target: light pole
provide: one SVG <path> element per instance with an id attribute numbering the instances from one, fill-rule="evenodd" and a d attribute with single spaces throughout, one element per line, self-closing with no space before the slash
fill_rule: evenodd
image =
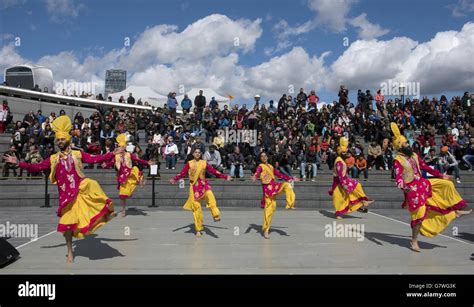
<path id="1" fill-rule="evenodd" d="M 405 105 L 405 103 L 404 99 L 406 86 L 404 84 L 400 84 L 399 88 L 399 92 L 401 96 L 402 104 Z"/>
<path id="2" fill-rule="evenodd" d="M 257 109 L 259 107 L 260 95 L 258 95 L 258 94 L 254 96 L 255 104 L 256 107 L 257 105 Z"/>

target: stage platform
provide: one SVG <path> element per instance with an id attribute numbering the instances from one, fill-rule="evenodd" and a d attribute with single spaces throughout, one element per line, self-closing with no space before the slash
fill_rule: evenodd
<path id="1" fill-rule="evenodd" d="M 54 208 L 18 207 L 0 207 L 0 224 L 17 223 L 38 224 L 38 238 L 35 242 L 28 239 L 12 238 L 7 240 L 19 249 L 21 258 L 0 270 L 0 274 L 225 274 L 441 274 L 474 274 L 474 214 L 455 220 L 443 234 L 435 238 L 420 237 L 421 254 L 409 250 L 410 230 L 408 212 L 401 209 L 375 209 L 366 214 L 356 212 L 341 221 L 334 220 L 332 211 L 328 208 L 285 210 L 282 199 L 274 216 L 269 240 L 261 236 L 263 210 L 255 208 L 222 208 L 222 222 L 213 222 L 208 209 L 204 208 L 205 231 L 202 238 L 195 238 L 191 212 L 175 208 L 163 208 L 131 207 L 126 218 L 118 217 L 87 238 L 74 241 L 75 264 L 66 264 L 66 249 L 63 236 L 55 231 L 57 219 Z M 335 237 L 334 225 L 349 229 L 347 237 Z"/>

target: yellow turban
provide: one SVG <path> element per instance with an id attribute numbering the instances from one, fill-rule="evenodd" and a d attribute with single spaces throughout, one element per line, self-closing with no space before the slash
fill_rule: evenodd
<path id="1" fill-rule="evenodd" d="M 52 129 L 55 133 L 55 137 L 58 139 L 62 139 L 63 138 L 69 141 L 71 140 L 70 130 L 71 132 L 72 126 L 71 119 L 66 115 L 62 115 L 57 118 L 53 121 L 51 125 Z"/>
<path id="2" fill-rule="evenodd" d="M 401 134 L 399 129 L 396 123 L 392 122 L 391 125 L 391 129 L 394 135 L 392 143 L 394 147 L 397 151 L 401 148 L 403 143 L 407 142 L 407 139 L 402 135 Z"/>
<path id="3" fill-rule="evenodd" d="M 337 149 L 337 152 L 339 155 L 344 152 L 347 152 L 349 143 L 348 139 L 344 137 L 341 137 L 339 141 L 339 145 Z"/>
<path id="4" fill-rule="evenodd" d="M 122 133 L 123 134 L 118 135 L 116 139 L 117 142 L 119 147 L 123 147 L 126 146 L 127 139 L 127 135 Z"/>

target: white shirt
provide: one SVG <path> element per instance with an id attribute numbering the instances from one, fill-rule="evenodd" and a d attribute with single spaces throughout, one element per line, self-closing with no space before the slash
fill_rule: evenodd
<path id="1" fill-rule="evenodd" d="M 166 145 L 164 154 L 166 155 L 170 155 L 172 153 L 176 154 L 180 153 L 178 151 L 177 145 L 173 143 Z"/>

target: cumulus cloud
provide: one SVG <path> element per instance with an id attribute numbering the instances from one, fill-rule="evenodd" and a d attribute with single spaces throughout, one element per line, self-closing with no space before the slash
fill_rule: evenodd
<path id="1" fill-rule="evenodd" d="M 362 13 L 362 14 L 354 18 L 349 21 L 350 24 L 358 29 L 358 35 L 360 39 L 368 39 L 377 38 L 386 34 L 390 31 L 381 27 L 380 25 L 371 23 L 367 19 L 367 13 Z"/>
<path id="2" fill-rule="evenodd" d="M 439 32 L 431 40 L 421 43 L 407 37 L 396 37 L 388 40 L 374 39 L 360 39 L 355 41 L 332 64 L 324 61 L 329 52 L 313 55 L 301 47 L 294 47 L 287 52 L 252 66 L 243 65 L 239 60 L 242 55 L 253 50 L 256 42 L 262 33 L 260 20 L 234 20 L 222 15 L 210 15 L 190 25 L 180 32 L 174 25 L 161 25 L 145 30 L 129 48 L 114 49 L 101 56 L 88 56 L 82 59 L 70 50 L 39 58 L 33 63 L 51 68 L 56 82 L 61 82 L 65 79 L 80 82 L 97 82 L 101 91 L 106 69 L 119 68 L 128 70 L 128 84 L 149 86 L 160 93 L 165 94 L 172 90 L 178 92 L 182 85 L 186 91 L 194 87 L 209 87 L 224 95 L 230 94 L 245 99 L 251 99 L 256 93 L 274 100 L 293 89 L 297 92 L 298 88 L 337 91 L 339 85 L 344 84 L 351 89 L 378 88 L 383 81 L 421 82 L 421 92 L 434 94 L 446 91 L 473 90 L 474 23 L 466 23 L 460 31 Z M 23 58 L 12 43 L 0 48 L 0 74 L 7 66 L 34 61 Z M 235 36 L 240 38 L 239 44 L 234 44 Z"/>
<path id="3" fill-rule="evenodd" d="M 340 84 L 344 84 L 350 88 L 378 88 L 381 82 L 391 79 L 398 82 L 420 82 L 420 92 L 436 94 L 445 91 L 463 91 L 467 89 L 473 90 L 474 80 L 474 65 L 472 59 L 474 55 L 474 23 L 466 23 L 460 31 L 447 31 L 437 33 L 434 38 L 422 44 L 406 37 L 397 37 L 387 41 L 377 40 L 359 40 L 351 44 L 349 48 L 331 65 L 327 87 L 333 90 Z"/>
<path id="4" fill-rule="evenodd" d="M 470 13 L 474 12 L 474 0 L 457 0 L 459 1 L 454 4 L 448 5 L 447 7 L 451 9 L 452 15 L 455 17 L 461 17 L 465 16 Z"/>

